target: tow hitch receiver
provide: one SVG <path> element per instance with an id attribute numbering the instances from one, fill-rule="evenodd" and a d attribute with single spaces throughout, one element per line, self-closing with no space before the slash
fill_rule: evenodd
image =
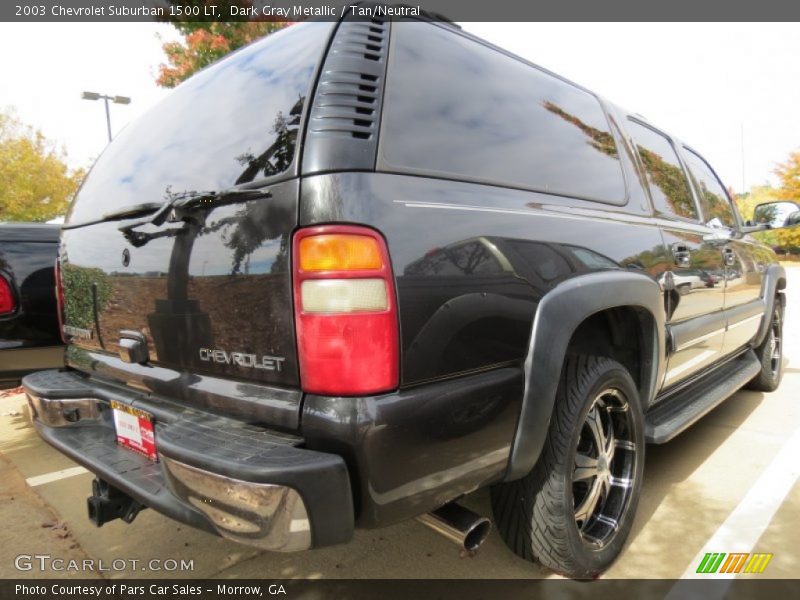
<path id="1" fill-rule="evenodd" d="M 105 523 L 119 518 L 127 523 L 131 523 L 142 509 L 146 507 L 115 487 L 100 479 L 95 479 L 92 483 L 92 495 L 87 499 L 88 517 L 99 528 Z"/>

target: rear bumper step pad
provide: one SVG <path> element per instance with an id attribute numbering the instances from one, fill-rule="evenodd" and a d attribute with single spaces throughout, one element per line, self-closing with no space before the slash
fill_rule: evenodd
<path id="1" fill-rule="evenodd" d="M 345 464 L 341 456 L 304 449 L 301 438 L 154 399 L 143 394 L 92 380 L 74 371 L 43 371 L 27 376 L 23 381 L 38 432 L 49 444 L 144 505 L 184 523 L 242 542 L 273 550 L 299 550 L 345 542 L 352 537 L 354 517 L 351 487 Z M 110 399 L 153 414 L 159 460 L 158 464 L 117 445 L 109 403 Z M 86 409 L 94 398 L 96 406 Z"/>

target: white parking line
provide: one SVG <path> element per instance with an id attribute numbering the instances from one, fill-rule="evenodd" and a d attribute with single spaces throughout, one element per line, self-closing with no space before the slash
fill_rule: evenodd
<path id="1" fill-rule="evenodd" d="M 750 553 L 769 525 L 778 510 L 800 476 L 800 430 L 796 430 L 793 434 L 736 507 L 689 564 L 680 578 L 684 579 L 691 578 L 732 579 L 736 577 L 737 573 L 698 574 L 696 570 L 706 553 Z M 685 590 L 679 581 L 665 598 L 671 600 L 687 597 L 688 585 Z M 715 586 L 713 590 L 722 597 L 727 586 Z M 713 600 L 707 594 L 703 600 Z M 769 552 L 768 548 L 763 550 Z"/>
<path id="2" fill-rule="evenodd" d="M 78 466 L 28 478 L 27 477 L 26 482 L 29 486 L 34 487 L 85 473 L 89 472 L 83 467 Z"/>

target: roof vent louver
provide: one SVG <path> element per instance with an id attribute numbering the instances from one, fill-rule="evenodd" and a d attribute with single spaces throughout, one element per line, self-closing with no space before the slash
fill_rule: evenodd
<path id="1" fill-rule="evenodd" d="M 339 26 L 320 74 L 309 120 L 303 166 L 304 173 L 341 168 L 370 169 L 374 167 L 374 158 L 389 43 L 390 21 L 381 19 L 361 20 L 344 20 Z"/>

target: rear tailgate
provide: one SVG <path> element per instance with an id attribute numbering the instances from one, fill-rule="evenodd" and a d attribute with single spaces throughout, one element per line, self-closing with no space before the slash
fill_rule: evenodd
<path id="1" fill-rule="evenodd" d="M 297 144 L 313 79 L 334 24 L 309 22 L 292 26 L 243 49 L 191 78 L 118 136 L 97 161 L 72 206 L 62 238 L 61 261 L 65 300 L 65 329 L 73 345 L 67 354 L 71 364 L 95 370 L 100 362 L 112 368 L 104 373 L 153 389 L 152 382 L 169 380 L 187 387 L 201 380 L 204 390 L 236 390 L 238 395 L 269 395 L 269 386 L 291 390 L 299 388 L 292 304 L 289 244 L 298 216 Z M 135 227 L 140 238 L 133 244 L 121 229 L 149 216 L 102 222 L 103 215 L 145 203 L 164 203 L 176 197 L 232 189 L 262 189 L 260 196 L 240 202 L 196 207 L 177 220 Z M 117 358 L 122 339 L 142 339 L 150 358 L 144 366 Z"/>
<path id="2" fill-rule="evenodd" d="M 126 241 L 116 221 L 63 232 L 62 275 L 65 299 L 65 325 L 72 344 L 87 349 L 119 354 L 120 340 L 141 333 L 148 348 L 148 364 L 295 387 L 298 383 L 291 295 L 291 276 L 288 252 L 289 237 L 296 223 L 297 179 L 270 186 L 269 197 L 192 214 L 200 223 L 166 225 L 159 230 L 171 232 L 168 236 L 154 238 L 138 249 Z"/>

